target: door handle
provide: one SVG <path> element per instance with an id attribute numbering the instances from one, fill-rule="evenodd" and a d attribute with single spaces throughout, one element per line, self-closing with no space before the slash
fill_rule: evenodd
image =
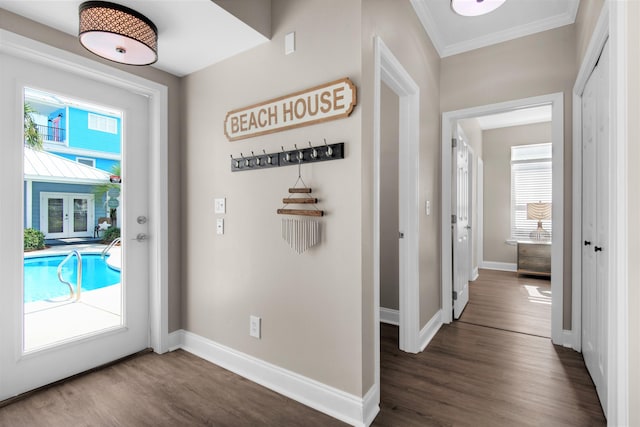
<path id="1" fill-rule="evenodd" d="M 598 252 L 603 250 L 603 248 L 601 247 L 595 246 L 594 249 L 595 252 Z"/>
<path id="2" fill-rule="evenodd" d="M 584 244 L 584 246 L 588 246 L 591 245 L 591 241 L 586 241 L 585 239 Z"/>
<path id="3" fill-rule="evenodd" d="M 464 227 L 466 228 L 464 229 L 470 230 L 471 228 L 472 227 L 468 225 Z"/>
<path id="4" fill-rule="evenodd" d="M 147 240 L 148 240 L 149 237 L 144 233 L 138 233 L 136 236 L 136 238 L 132 240 L 135 240 L 139 242 L 143 242 Z"/>

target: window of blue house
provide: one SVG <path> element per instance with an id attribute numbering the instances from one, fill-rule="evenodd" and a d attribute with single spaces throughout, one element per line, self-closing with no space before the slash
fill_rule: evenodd
<path id="1" fill-rule="evenodd" d="M 109 133 L 118 134 L 117 119 L 92 113 L 88 113 L 88 129 Z"/>
<path id="2" fill-rule="evenodd" d="M 89 158 L 77 157 L 76 160 L 76 162 L 95 168 L 96 167 L 96 163 L 95 159 Z"/>

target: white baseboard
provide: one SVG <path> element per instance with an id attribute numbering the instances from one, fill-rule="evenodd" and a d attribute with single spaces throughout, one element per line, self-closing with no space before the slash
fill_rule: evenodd
<path id="1" fill-rule="evenodd" d="M 379 410 L 374 387 L 363 397 L 358 397 L 283 368 L 217 343 L 208 339 L 187 331 L 180 330 L 170 334 L 171 347 L 175 349 L 180 348 L 263 386 L 353 426 L 362 427 L 367 426 L 372 422 Z"/>
<path id="2" fill-rule="evenodd" d="M 168 338 L 168 351 L 170 352 L 178 349 L 181 348 L 182 344 L 181 339 L 182 341 L 182 336 L 183 330 L 179 330 L 169 333 Z"/>
<path id="3" fill-rule="evenodd" d="M 380 322 L 394 325 L 399 326 L 399 310 L 386 308 L 384 307 L 380 307 Z"/>
<path id="4" fill-rule="evenodd" d="M 375 384 L 374 384 L 365 395 L 363 398 L 363 407 L 364 409 L 363 414 L 364 426 L 370 426 L 373 422 L 380 410 L 379 405 L 379 391 Z"/>
<path id="5" fill-rule="evenodd" d="M 481 268 L 485 269 L 494 270 L 514 272 L 518 271 L 517 270 L 517 264 L 513 263 L 496 262 L 488 261 L 483 261 Z"/>
<path id="6" fill-rule="evenodd" d="M 472 272 L 471 275 L 471 279 L 469 280 L 473 281 L 477 280 L 479 276 L 479 268 L 477 267 L 475 267 Z"/>
<path id="7" fill-rule="evenodd" d="M 424 350 L 443 324 L 442 319 L 442 310 L 439 310 L 427 323 L 424 328 L 423 327 L 419 334 L 420 351 L 424 351 Z"/>

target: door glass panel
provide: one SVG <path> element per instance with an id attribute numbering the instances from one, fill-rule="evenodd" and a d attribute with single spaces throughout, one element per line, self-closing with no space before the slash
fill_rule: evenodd
<path id="1" fill-rule="evenodd" d="M 88 230 L 88 200 L 75 198 L 73 201 L 74 232 L 80 232 Z"/>
<path id="2" fill-rule="evenodd" d="M 89 104 L 57 94 L 24 88 L 25 120 L 24 162 L 25 168 L 25 202 L 25 236 L 35 236 L 24 249 L 23 306 L 23 352 L 28 353 L 123 327 L 123 298 L 121 274 L 122 247 L 118 241 L 110 245 L 119 235 L 121 206 L 120 201 L 121 185 L 111 183 L 110 176 L 120 175 L 122 114 L 112 109 Z M 66 151 L 94 152 L 97 169 L 81 164 L 56 151 L 59 147 L 51 143 L 60 142 L 62 135 L 61 123 L 66 123 L 69 128 Z M 107 117 L 117 124 L 116 132 L 106 132 L 89 128 L 87 118 L 89 114 Z M 46 209 L 46 224 L 39 224 L 40 209 Z M 39 233 L 57 233 L 54 238 L 44 241 Z M 56 131 L 47 132 L 52 122 Z M 98 217 L 104 219 L 100 225 L 97 221 Z M 41 198 L 47 202 L 40 205 Z"/>
<path id="3" fill-rule="evenodd" d="M 48 199 L 48 212 L 47 216 L 48 220 L 48 233 L 62 233 L 64 225 L 64 199 Z"/>

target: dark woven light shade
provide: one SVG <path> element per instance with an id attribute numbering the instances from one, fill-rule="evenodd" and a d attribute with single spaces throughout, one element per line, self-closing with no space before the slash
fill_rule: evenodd
<path id="1" fill-rule="evenodd" d="M 81 4 L 79 8 L 79 36 L 81 44 L 87 49 L 98 56 L 120 63 L 132 65 L 148 65 L 157 61 L 157 28 L 150 20 L 143 15 L 127 7 L 113 3 L 100 1 L 88 1 Z"/>

